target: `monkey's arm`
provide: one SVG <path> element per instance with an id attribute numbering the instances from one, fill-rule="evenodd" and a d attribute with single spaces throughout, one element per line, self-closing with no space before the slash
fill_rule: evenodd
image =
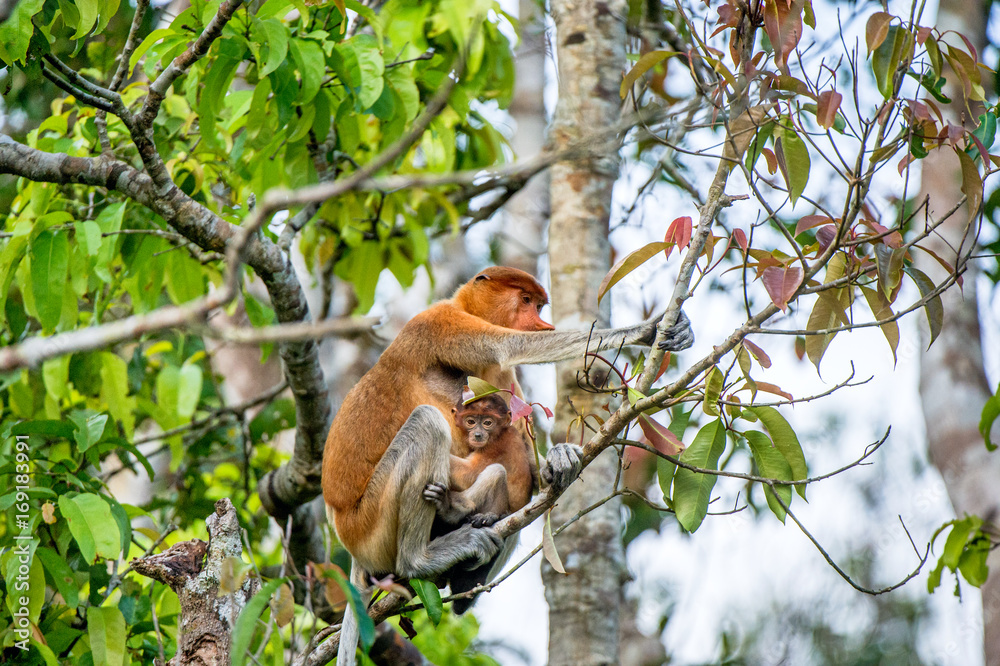
<path id="1" fill-rule="evenodd" d="M 527 332 L 498 326 L 443 303 L 423 313 L 413 320 L 414 328 L 423 329 L 413 338 L 433 342 L 432 353 L 437 363 L 470 371 L 481 371 L 492 366 L 510 368 L 522 364 L 546 363 L 580 357 L 588 350 L 597 351 L 617 348 L 623 345 L 650 345 L 654 340 L 659 317 L 655 317 L 639 324 L 612 329 L 598 329 L 591 331 L 539 331 Z M 682 312 L 677 322 L 667 333 L 665 348 L 676 351 L 690 347 L 694 339 L 689 320 Z M 417 354 L 426 351 L 414 348 L 411 353 Z"/>

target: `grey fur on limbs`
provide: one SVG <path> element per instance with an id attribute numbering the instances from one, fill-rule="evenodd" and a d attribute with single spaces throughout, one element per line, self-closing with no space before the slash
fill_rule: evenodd
<path id="1" fill-rule="evenodd" d="M 440 412 L 432 406 L 420 405 L 413 411 L 396 436 L 376 468 L 373 480 L 387 472 L 387 492 L 398 495 L 397 554 L 395 574 L 402 577 L 431 579 L 462 560 L 473 559 L 480 564 L 488 562 L 501 548 L 503 541 L 492 527 L 480 528 L 464 525 L 453 531 L 431 540 L 430 535 L 436 508 L 424 499 L 424 489 L 430 483 L 448 484 L 450 468 L 451 427 Z"/>

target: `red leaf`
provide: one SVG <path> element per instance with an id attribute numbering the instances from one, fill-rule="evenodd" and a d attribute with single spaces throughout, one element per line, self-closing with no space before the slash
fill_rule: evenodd
<path id="1" fill-rule="evenodd" d="M 808 215 L 803 217 L 798 221 L 793 235 L 797 236 L 806 230 L 829 223 L 834 222 L 834 220 L 828 216 L 824 215 Z"/>
<path id="2" fill-rule="evenodd" d="M 511 412 L 511 420 L 514 422 L 522 418 L 530 416 L 532 412 L 531 406 L 515 394 L 512 393 L 510 399 L 509 407 Z"/>
<path id="3" fill-rule="evenodd" d="M 831 224 L 820 227 L 817 231 L 816 236 L 821 248 L 821 251 L 826 249 L 835 239 L 837 234 L 837 227 Z"/>
<path id="4" fill-rule="evenodd" d="M 672 432 L 662 425 L 644 414 L 639 414 L 639 424 L 645 437 L 650 444 L 659 451 L 667 455 L 676 456 L 684 450 L 684 445 Z"/>
<path id="5" fill-rule="evenodd" d="M 775 63 L 777 67 L 787 74 L 787 58 L 796 47 L 802 34 L 802 11 L 805 5 L 805 0 L 765 0 L 764 19 L 765 30 L 774 49 Z"/>
<path id="6" fill-rule="evenodd" d="M 931 34 L 931 28 L 927 27 L 922 27 L 917 30 L 916 39 L 918 45 L 923 46 L 926 40 Z"/>
<path id="7" fill-rule="evenodd" d="M 553 418 L 553 413 L 548 407 L 544 406 L 541 407 L 548 418 Z"/>
<path id="8" fill-rule="evenodd" d="M 690 216 L 677 217 L 669 226 L 664 237 L 664 242 L 670 243 L 674 243 L 679 250 L 685 249 L 688 245 L 691 239 L 693 222 Z M 665 250 L 665 255 L 668 259 L 673 249 L 673 245 Z"/>
<path id="9" fill-rule="evenodd" d="M 769 357 L 760 347 L 745 338 L 743 342 L 744 347 L 751 353 L 764 369 L 770 368 L 772 363 Z"/>
<path id="10" fill-rule="evenodd" d="M 744 232 L 740 229 L 734 229 L 732 233 L 732 237 L 736 242 L 739 247 L 745 252 L 748 250 L 748 241 L 746 236 Z"/>
<path id="11" fill-rule="evenodd" d="M 825 129 L 829 129 L 834 125 L 840 105 L 842 101 L 842 95 L 835 91 L 825 91 L 819 94 L 817 105 L 817 122 Z"/>
<path id="12" fill-rule="evenodd" d="M 783 311 L 787 312 L 787 302 L 794 294 L 802 280 L 802 270 L 798 267 L 769 267 L 763 270 L 762 278 L 765 287 L 773 303 Z"/>

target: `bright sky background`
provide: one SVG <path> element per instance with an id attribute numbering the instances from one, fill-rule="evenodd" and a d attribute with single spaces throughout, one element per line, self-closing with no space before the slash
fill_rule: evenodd
<path id="1" fill-rule="evenodd" d="M 781 410 L 798 432 L 813 474 L 833 470 L 855 459 L 891 425 L 893 434 L 868 465 L 808 488 L 809 505 L 797 498 L 791 508 L 842 567 L 863 548 L 874 546 L 876 586 L 893 584 L 913 570 L 918 560 L 901 526 L 900 516 L 921 550 L 939 526 L 954 516 L 942 479 L 927 460 L 918 390 L 921 312 L 902 319 L 897 364 L 879 330 L 871 328 L 837 336 L 824 357 L 821 380 L 810 363 L 796 361 L 788 336 L 757 336 L 752 339 L 767 351 L 775 365 L 754 377 L 777 384 L 798 397 L 820 393 L 847 377 L 853 360 L 859 378 L 875 376 L 867 385 L 842 390 L 834 397 Z M 626 557 L 634 580 L 627 593 L 640 599 L 640 628 L 653 632 L 666 604 L 675 605 L 663 638 L 677 664 L 714 662 L 720 654 L 719 636 L 724 629 L 738 635 L 782 603 L 821 608 L 827 621 L 841 633 L 861 632 L 875 620 L 873 600 L 845 583 L 790 520 L 784 527 L 769 513 L 756 520 L 748 511 L 733 516 L 708 518 L 694 536 L 685 536 L 669 520 L 659 535 L 648 531 L 631 544 Z M 536 557 L 496 590 L 481 597 L 474 609 L 481 622 L 480 639 L 500 646 L 491 652 L 504 664 L 524 664 L 517 651 L 527 653 L 533 666 L 546 663 L 547 614 Z M 928 599 L 932 615 L 921 625 L 920 656 L 926 663 L 981 665 L 981 609 L 978 591 L 964 584 L 962 602 L 952 595 L 953 581 L 946 575 L 939 590 Z M 707 353 L 712 344 L 739 324 L 740 307 L 723 294 L 702 289 L 688 305 L 699 342 L 680 356 L 682 365 Z M 693 204 L 663 191 L 659 200 L 647 202 L 645 226 L 620 228 L 611 236 L 619 255 L 658 239 L 673 216 L 697 214 Z M 1000 320 L 1000 300 L 992 297 L 989 282 L 982 281 L 979 301 L 990 321 L 983 322 L 991 386 L 1000 378 L 996 321 Z M 643 268 L 615 287 L 615 324 L 633 323 L 640 285 L 653 270 Z M 616 189 L 616 204 L 626 208 L 648 173 L 636 167 Z M 916 600 L 927 599 L 926 583 L 936 555 L 921 574 L 895 594 Z M 732 507 L 743 484 L 723 479 L 716 485 L 717 507 Z M 535 524 L 522 533 L 521 556 L 540 541 L 540 528 Z M 775 643 L 775 659 L 790 655 L 790 663 L 809 663 L 808 655 Z M 827 3 L 814 2 L 819 24 L 831 25 L 836 9 Z M 739 203 L 726 213 L 729 225 L 740 226 Z M 863 23 L 854 25 L 848 44 L 856 37 L 864 44 Z M 892 2 L 889 11 L 904 12 L 910 3 Z M 901 185 L 890 178 L 881 183 L 884 192 Z M 737 192 L 743 178 L 733 176 L 729 193 Z M 550 110 L 556 99 L 551 84 L 547 92 Z M 927 17 L 937 12 L 933 2 L 928 4 Z M 536 399 L 554 401 L 535 390 Z M 842 16 L 850 14 L 850 7 L 840 6 Z"/>

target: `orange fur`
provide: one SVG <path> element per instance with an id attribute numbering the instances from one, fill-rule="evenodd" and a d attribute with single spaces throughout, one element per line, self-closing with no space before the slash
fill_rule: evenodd
<path id="1" fill-rule="evenodd" d="M 554 328 L 540 318 L 539 311 L 547 301 L 547 293 L 532 276 L 516 269 L 496 267 L 486 269 L 457 290 L 452 299 L 437 303 L 407 323 L 370 371 L 348 393 L 333 422 L 324 451 L 322 477 L 324 499 L 342 544 L 371 571 L 392 571 L 395 564 L 398 498 L 367 494 L 372 474 L 396 433 L 418 405 L 431 404 L 449 418 L 469 374 L 479 377 L 499 387 L 517 386 L 512 367 L 502 367 L 484 350 L 483 339 L 500 339 L 517 331 L 550 331 Z M 452 453 L 464 458 L 470 450 L 454 425 Z"/>
<path id="2" fill-rule="evenodd" d="M 510 422 L 510 413 L 504 400 L 497 394 L 492 394 L 453 410 L 455 423 L 461 429 L 468 444 L 474 451 L 466 458 L 451 456 L 451 484 L 453 490 L 463 491 L 469 488 L 489 464 L 500 463 L 506 471 L 506 480 L 508 495 L 508 504 L 504 513 L 513 513 L 527 504 L 530 500 L 534 484 L 534 479 L 531 453 L 523 437 Z M 486 443 L 471 442 L 470 430 L 464 425 L 465 417 L 491 415 L 501 423 L 490 432 Z M 477 511 L 484 511 L 483 507 L 477 507 Z"/>

